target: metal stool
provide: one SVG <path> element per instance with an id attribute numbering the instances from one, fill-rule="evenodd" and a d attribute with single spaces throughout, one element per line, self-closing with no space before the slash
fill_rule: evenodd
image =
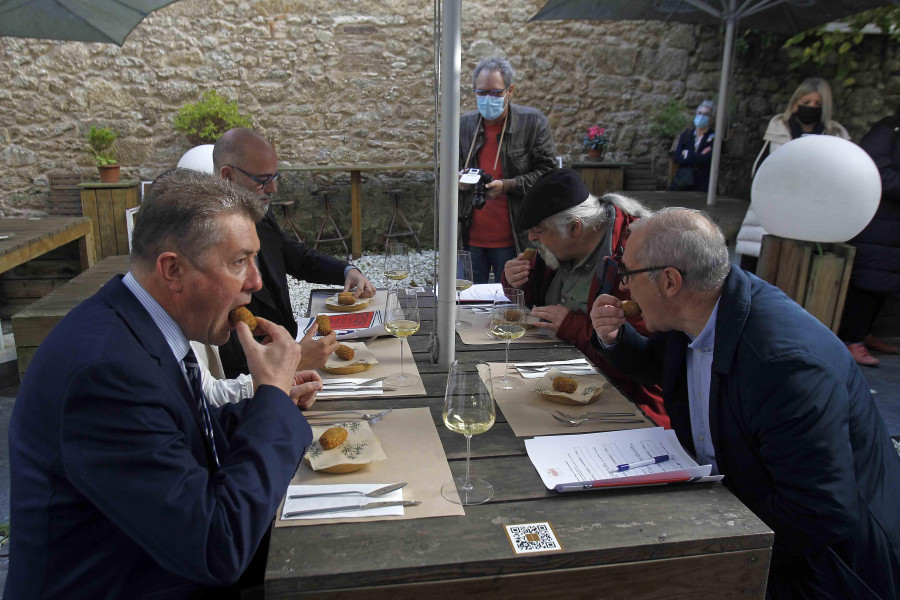
<path id="1" fill-rule="evenodd" d="M 393 198 L 394 209 L 388 232 L 381 234 L 386 243 L 393 238 L 407 236 L 411 236 L 415 239 L 418 252 L 421 252 L 421 244 L 419 239 L 402 212 L 400 202 L 400 195 L 403 190 L 396 189 L 387 191 Z M 399 216 L 407 229 L 404 231 L 394 232 L 394 227 Z"/>
<path id="2" fill-rule="evenodd" d="M 321 191 L 322 199 L 324 206 L 324 215 L 315 241 L 312 248 L 316 250 L 319 243 L 335 242 L 340 241 L 344 248 L 348 262 L 351 258 L 350 251 L 343 235 L 337 225 L 332 216 L 330 202 L 326 191 Z M 335 234 L 333 237 L 323 237 L 323 233 L 329 221 L 334 230 Z M 314 195 L 318 193 L 314 192 Z"/>
<path id="3" fill-rule="evenodd" d="M 279 200 L 275 201 L 270 201 L 274 215 L 275 208 L 282 208 L 282 217 L 279 225 L 282 230 L 290 230 L 298 241 L 302 242 L 306 241 L 304 237 L 299 231 L 291 218 L 295 204 L 295 200 Z"/>

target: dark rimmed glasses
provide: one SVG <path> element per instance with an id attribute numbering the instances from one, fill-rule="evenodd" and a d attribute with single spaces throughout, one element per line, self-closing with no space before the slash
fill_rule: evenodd
<path id="1" fill-rule="evenodd" d="M 264 179 L 260 177 L 254 175 L 238 167 L 229 164 L 230 168 L 237 170 L 254 181 L 259 185 L 260 189 L 264 189 L 271 183 L 277 180 L 280 175 L 277 171 L 273 174 L 268 176 Z"/>
<path id="2" fill-rule="evenodd" d="M 487 90 L 477 89 L 474 90 L 475 95 L 479 97 L 484 97 L 489 96 L 494 98 L 498 98 L 503 96 L 503 94 L 510 88 L 506 87 L 502 89 Z"/>
<path id="3" fill-rule="evenodd" d="M 627 285 L 628 283 L 628 278 L 633 275 L 645 272 L 652 272 L 666 269 L 667 268 L 673 268 L 681 274 L 681 270 L 676 267 L 670 266 L 657 266 L 631 270 L 626 270 L 625 265 L 617 267 L 617 273 L 620 283 Z"/>

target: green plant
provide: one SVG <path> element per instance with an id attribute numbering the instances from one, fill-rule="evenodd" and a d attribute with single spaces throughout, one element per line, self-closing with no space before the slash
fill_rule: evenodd
<path id="1" fill-rule="evenodd" d="M 814 64 L 820 69 L 832 60 L 835 64 L 835 80 L 845 87 L 851 87 L 856 83 L 852 73 L 859 67 L 852 50 L 863 41 L 865 27 L 875 25 L 895 43 L 900 41 L 900 6 L 885 6 L 860 13 L 839 22 L 843 26 L 838 30 L 825 25 L 805 31 L 792 37 L 785 42 L 784 47 L 792 51 L 792 70 L 808 63 Z"/>
<path id="2" fill-rule="evenodd" d="M 213 89 L 203 93 L 200 101 L 183 106 L 174 117 L 174 126 L 180 132 L 184 133 L 190 142 L 196 145 L 213 143 L 228 130 L 237 127 L 251 127 L 251 121 L 240 113 L 236 102 L 228 100 Z"/>
<path id="3" fill-rule="evenodd" d="M 651 135 L 662 138 L 673 138 L 681 133 L 690 123 L 688 116 L 689 110 L 686 104 L 680 100 L 672 100 L 665 104 L 654 112 L 651 118 L 651 123 L 649 129 Z"/>
<path id="4" fill-rule="evenodd" d="M 610 144 L 610 140 L 606 133 L 606 128 L 601 128 L 598 124 L 589 128 L 588 133 L 584 136 L 583 145 L 586 150 L 597 149 L 605 149 Z"/>
<path id="5" fill-rule="evenodd" d="M 98 167 L 107 166 L 118 164 L 115 155 L 115 150 L 113 146 L 118 136 L 117 132 L 109 128 L 91 126 L 87 136 L 88 142 L 88 146 L 86 149 L 93 157 Z"/>

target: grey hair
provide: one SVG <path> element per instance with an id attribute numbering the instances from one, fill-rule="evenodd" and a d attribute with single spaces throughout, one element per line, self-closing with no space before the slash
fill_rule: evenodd
<path id="1" fill-rule="evenodd" d="M 577 220 L 582 222 L 584 228 L 598 230 L 607 225 L 609 221 L 608 211 L 604 209 L 603 204 L 611 204 L 619 208 L 625 214 L 639 218 L 643 218 L 652 215 L 652 211 L 636 200 L 622 195 L 609 193 L 599 198 L 592 194 L 582 203 L 553 215 L 544 220 L 544 226 L 548 229 L 556 229 L 559 236 L 564 239 L 570 236 L 571 231 L 569 224 Z"/>
<path id="2" fill-rule="evenodd" d="M 182 254 L 195 266 L 202 268 L 207 250 L 221 241 L 223 234 L 220 218 L 233 215 L 244 216 L 253 222 L 258 222 L 265 215 L 265 207 L 253 194 L 217 176 L 186 169 L 175 169 L 162 174 L 154 181 L 141 205 L 133 232 L 131 255 L 131 263 L 134 267 L 152 269 L 159 255 L 165 252 L 172 251 Z"/>
<path id="3" fill-rule="evenodd" d="M 703 211 L 677 207 L 667 207 L 657 212 L 652 216 L 632 223 L 631 231 L 647 230 L 643 246 L 634 255 L 643 267 L 670 266 L 677 268 L 683 275 L 685 288 L 709 291 L 722 286 L 731 268 L 725 238 L 721 230 Z M 651 279 L 656 279 L 660 272 L 654 271 L 648 274 Z"/>
<path id="4" fill-rule="evenodd" d="M 827 130 L 831 130 L 832 126 L 833 106 L 833 101 L 832 92 L 829 84 L 825 79 L 817 77 L 812 77 L 804 80 L 797 88 L 791 97 L 787 107 L 781 117 L 784 122 L 787 123 L 796 110 L 800 99 L 804 96 L 814 92 L 819 93 L 822 98 L 822 114 L 821 119 Z"/>
<path id="5" fill-rule="evenodd" d="M 710 120 L 714 120 L 716 113 L 716 106 L 714 101 L 708 99 L 703 101 L 698 105 L 697 110 L 704 107 L 709 108 L 710 112 Z"/>
<path id="6" fill-rule="evenodd" d="M 255 131 L 248 128 L 234 128 L 229 130 L 218 139 L 214 145 L 212 155 L 214 172 L 217 176 L 221 174 L 222 166 L 245 164 L 246 149 L 250 140 L 259 140 L 269 145 L 268 141 Z"/>
<path id="7" fill-rule="evenodd" d="M 513 86 L 515 73 L 510 63 L 507 59 L 500 57 L 488 57 L 480 60 L 473 72 L 472 79 L 472 85 L 475 90 L 477 77 L 483 69 L 489 72 L 499 71 L 503 79 L 505 87 Z"/>

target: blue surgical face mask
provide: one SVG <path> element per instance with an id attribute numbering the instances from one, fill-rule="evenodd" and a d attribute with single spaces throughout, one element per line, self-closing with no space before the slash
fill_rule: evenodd
<path id="1" fill-rule="evenodd" d="M 708 127 L 709 123 L 709 115 L 697 114 L 694 118 L 694 124 L 696 128 L 704 129 Z"/>
<path id="2" fill-rule="evenodd" d="M 505 99 L 503 96 L 496 98 L 489 96 L 483 97 L 476 97 L 478 110 L 484 119 L 490 121 L 499 118 L 503 112 L 505 103 Z"/>

